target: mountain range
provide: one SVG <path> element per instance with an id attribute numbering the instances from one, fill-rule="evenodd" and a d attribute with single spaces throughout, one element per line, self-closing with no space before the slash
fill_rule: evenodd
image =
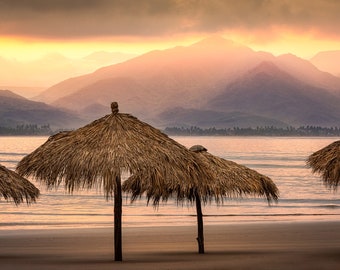
<path id="1" fill-rule="evenodd" d="M 33 60 L 19 61 L 15 59 L 9 59 L 0 56 L 0 89 L 13 89 L 15 93 L 30 98 L 36 95 L 49 86 L 69 77 L 73 77 L 93 71 L 103 66 L 115 64 L 136 56 L 131 54 L 126 54 L 115 52 L 105 52 L 99 51 L 80 58 L 70 58 L 58 53 L 50 53 L 45 55 L 38 59 Z"/>
<path id="2" fill-rule="evenodd" d="M 30 124 L 44 125 L 49 124 L 52 129 L 69 128 L 77 127 L 85 123 L 85 121 L 75 113 L 64 110 L 45 104 L 46 103 L 32 101 L 7 90 L 0 90 L 0 126 L 15 128 L 17 125 Z"/>
<path id="3" fill-rule="evenodd" d="M 49 88 L 33 99 L 45 103 L 76 118 L 75 122 L 90 121 L 109 113 L 111 101 L 118 101 L 121 112 L 130 113 L 147 122 L 161 128 L 168 126 L 190 126 L 227 128 L 236 126 L 240 127 L 306 125 L 331 126 L 340 126 L 340 78 L 329 73 L 320 70 L 310 62 L 290 54 L 278 56 L 265 52 L 257 52 L 247 47 L 216 36 L 185 47 L 177 47 L 160 51 L 153 51 L 120 63 L 103 67 L 91 73 L 67 79 Z"/>
<path id="4" fill-rule="evenodd" d="M 340 60 L 340 50 L 335 50 L 333 51 L 325 51 L 317 53 L 317 54 L 310 59 L 310 62 L 321 70 L 324 71 L 328 72 L 336 76 L 340 77 L 340 64 L 339 66 Z"/>

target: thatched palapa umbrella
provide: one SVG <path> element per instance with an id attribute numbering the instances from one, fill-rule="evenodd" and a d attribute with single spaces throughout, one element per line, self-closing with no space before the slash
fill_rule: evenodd
<path id="1" fill-rule="evenodd" d="M 204 243 L 203 220 L 202 208 L 201 208 L 202 194 L 204 204 L 214 199 L 218 203 L 223 203 L 223 197 L 231 198 L 234 197 L 240 197 L 248 195 L 261 196 L 265 197 L 269 202 L 278 199 L 278 190 L 275 184 L 270 178 L 259 173 L 242 165 L 214 156 L 207 152 L 207 149 L 200 145 L 196 145 L 190 148 L 202 163 L 204 169 L 209 171 L 209 181 L 210 193 L 208 197 L 204 194 L 200 193 L 200 189 L 187 189 L 186 199 L 190 202 L 196 201 L 196 205 L 198 229 L 198 235 L 197 239 L 198 243 L 198 249 L 199 253 L 204 253 Z M 139 179 L 134 179 L 134 177 L 130 177 L 123 185 L 123 190 L 132 194 L 132 201 L 139 197 L 145 192 L 149 200 L 155 198 L 153 195 L 153 190 L 149 188 L 146 184 L 140 182 Z M 168 189 L 168 193 L 175 197 L 177 196 Z M 158 203 L 158 197 L 154 200 L 154 204 Z M 201 179 L 202 184 L 207 179 Z"/>
<path id="2" fill-rule="evenodd" d="M 216 192 L 229 198 L 246 196 L 250 195 L 267 197 L 268 202 L 278 199 L 278 190 L 275 184 L 270 178 L 242 165 L 236 163 L 213 155 L 207 152 L 206 148 L 200 145 L 194 145 L 189 149 L 198 155 L 201 161 L 215 173 L 214 177 Z M 200 194 L 196 193 L 196 204 L 198 227 L 198 235 L 197 239 L 199 244 L 199 250 L 204 254 L 203 216 L 201 206 Z"/>
<path id="3" fill-rule="evenodd" d="M 0 165 L 0 198 L 2 197 L 8 201 L 13 200 L 15 204 L 19 204 L 25 201 L 29 204 L 35 201 L 39 194 L 39 189 L 34 186 L 33 184 L 23 177 L 13 171 L 9 170 L 4 166 Z"/>
<path id="4" fill-rule="evenodd" d="M 258 172 L 247 167 L 236 163 L 213 155 L 208 152 L 206 148 L 200 145 L 195 145 L 190 148 L 191 151 L 195 152 L 200 159 L 214 174 L 214 182 L 215 192 L 223 195 L 228 198 L 234 198 L 252 195 L 255 196 L 265 197 L 268 202 L 277 201 L 278 197 L 278 189 L 273 181 L 268 177 L 259 173 Z M 204 243 L 203 220 L 203 216 L 201 206 L 200 194 L 196 193 L 196 205 L 198 228 L 198 235 L 197 239 L 199 246 L 199 252 L 204 254 Z"/>
<path id="5" fill-rule="evenodd" d="M 105 192 L 106 198 L 114 197 L 114 226 L 115 248 L 115 261 L 122 260 L 121 218 L 122 214 L 121 176 L 124 171 L 146 183 L 154 196 L 155 200 L 166 199 L 165 187 L 175 192 L 179 199 L 187 196 L 187 189 L 194 189 L 202 179 L 209 177 L 193 153 L 158 130 L 128 114 L 118 113 L 118 103 L 114 102 L 111 105 L 112 113 L 74 131 L 66 132 L 52 136 L 41 146 L 20 161 L 16 170 L 22 175 L 32 175 L 37 179 L 43 181 L 49 187 L 58 186 L 62 181 L 69 192 L 81 188 L 102 187 Z M 199 186 L 199 191 L 204 200 L 210 192 L 208 183 L 205 179 Z M 186 189 L 179 188 L 185 185 Z"/>
<path id="6" fill-rule="evenodd" d="M 331 188 L 336 189 L 340 183 L 340 140 L 334 142 L 319 150 L 315 152 L 308 157 L 306 162 L 308 166 L 312 168 L 313 173 L 318 173 L 320 174 L 325 185 Z"/>

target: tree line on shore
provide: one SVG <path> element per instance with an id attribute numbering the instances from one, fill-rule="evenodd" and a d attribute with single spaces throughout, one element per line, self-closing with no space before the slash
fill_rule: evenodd
<path id="1" fill-rule="evenodd" d="M 15 127 L 6 127 L 0 126 L 0 135 L 13 136 L 26 136 L 32 135 L 30 136 L 41 135 L 39 136 L 47 135 L 51 135 L 53 132 L 49 124 L 44 125 L 28 124 L 21 124 L 23 125 L 18 125 Z"/>
<path id="2" fill-rule="evenodd" d="M 290 126 L 286 128 L 270 126 L 251 128 L 252 127 L 244 128 L 237 127 L 231 128 L 221 128 L 219 129 L 214 127 L 210 128 L 202 128 L 195 126 L 189 127 L 167 127 L 163 130 L 167 135 L 174 136 L 178 135 L 183 136 L 340 136 L 340 127 L 331 127 L 309 126 L 304 126 L 296 127 Z M 22 124 L 15 127 L 4 127 L 0 126 L 0 135 L 13 136 L 25 136 L 23 135 L 31 136 L 38 135 L 42 136 L 46 135 L 47 136 L 57 132 L 52 130 L 49 124 L 44 125 L 28 124 Z"/>
<path id="3" fill-rule="evenodd" d="M 187 136 L 340 136 L 340 127 L 331 127 L 309 126 L 305 126 L 295 127 L 291 126 L 283 128 L 279 127 L 270 126 L 251 128 L 252 127 L 244 128 L 237 127 L 231 128 L 223 128 L 219 129 L 215 128 L 204 128 L 206 129 L 194 126 L 189 127 L 167 127 L 164 131 L 166 134 L 176 136 L 176 135 Z"/>

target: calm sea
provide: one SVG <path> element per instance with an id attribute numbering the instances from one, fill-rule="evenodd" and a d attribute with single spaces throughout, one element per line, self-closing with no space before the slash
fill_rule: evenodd
<path id="1" fill-rule="evenodd" d="M 278 202 L 269 206 L 264 198 L 246 198 L 229 200 L 223 205 L 218 206 L 214 203 L 203 208 L 205 224 L 245 222 L 332 220 L 340 220 L 340 190 L 336 193 L 324 187 L 319 177 L 312 174 L 305 164 L 306 157 L 315 151 L 340 138 L 325 138 L 315 137 L 311 138 L 281 137 L 172 137 L 187 147 L 197 144 L 204 145 L 210 153 L 247 166 L 272 178 L 280 190 L 280 198 Z M 48 190 L 43 186 L 33 181 L 40 189 L 42 193 L 36 204 L 16 206 L 3 200 L 0 201 L 0 230 L 7 229 L 32 229 L 79 227 L 96 227 L 113 226 L 113 202 L 105 200 L 103 193 L 99 190 L 81 191 L 77 192 L 72 195 L 67 194 L 62 187 L 56 190 Z M 125 197 L 123 208 L 123 226 L 129 226 L 196 225 L 195 208 L 191 206 L 179 206 L 173 201 L 160 205 L 158 209 L 146 205 L 143 199 L 133 204 Z M 14 170 L 18 162 L 25 156 L 46 141 L 47 137 L 0 137 L 0 163 L 10 169 Z"/>

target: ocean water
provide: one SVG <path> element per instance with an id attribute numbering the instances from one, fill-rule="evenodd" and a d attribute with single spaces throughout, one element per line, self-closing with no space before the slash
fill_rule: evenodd
<path id="1" fill-rule="evenodd" d="M 340 138 L 308 137 L 172 137 L 177 141 L 188 147 L 196 144 L 200 144 L 206 147 L 210 153 L 249 167 L 272 178 L 280 190 L 280 198 L 278 202 L 269 205 L 264 198 L 254 198 L 250 197 L 226 200 L 223 205 L 210 204 L 203 207 L 204 219 L 205 224 L 211 224 L 243 222 L 301 221 L 326 220 L 340 220 L 340 191 L 336 192 L 325 187 L 318 175 L 313 175 L 310 169 L 306 167 L 305 160 L 310 154 Z M 105 200 L 102 190 L 90 190 L 78 191 L 70 195 L 61 186 L 56 190 L 48 190 L 42 185 L 30 179 L 41 191 L 41 195 L 36 203 L 28 206 L 24 203 L 18 206 L 0 199 L 0 230 L 17 229 L 42 229 L 76 227 L 102 227 L 113 226 L 113 202 Z M 123 227 L 192 225 L 196 224 L 195 207 L 189 205 L 179 206 L 173 201 L 162 204 L 156 209 L 146 205 L 146 201 L 142 199 L 132 204 L 128 197 L 124 196 L 123 205 Z M 48 137 L 0 137 L 0 163 L 10 169 L 14 170 L 18 162 L 25 156 L 46 141 Z"/>

